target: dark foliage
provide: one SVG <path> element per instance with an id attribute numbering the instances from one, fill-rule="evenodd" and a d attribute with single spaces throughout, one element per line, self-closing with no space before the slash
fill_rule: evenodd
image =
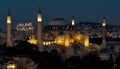
<path id="1" fill-rule="evenodd" d="M 24 41 L 20 43 L 14 47 L 7 47 L 6 50 L 7 51 L 6 55 L 11 56 L 20 56 L 22 55 L 31 59 L 37 64 L 38 64 L 38 69 L 112 69 L 114 66 L 114 64 L 118 65 L 116 67 L 116 69 L 119 69 L 120 65 L 120 55 L 117 56 L 116 61 L 117 62 L 113 62 L 113 58 L 111 53 L 110 56 L 110 57 L 108 61 L 101 61 L 99 55 L 96 53 L 92 53 L 94 52 L 89 53 L 89 55 L 87 55 L 82 58 L 81 58 L 78 56 L 73 56 L 68 58 L 64 60 L 63 59 L 61 55 L 59 54 L 57 50 L 53 50 L 50 52 L 44 51 L 42 52 L 38 51 L 37 46 L 27 43 L 29 42 Z"/>

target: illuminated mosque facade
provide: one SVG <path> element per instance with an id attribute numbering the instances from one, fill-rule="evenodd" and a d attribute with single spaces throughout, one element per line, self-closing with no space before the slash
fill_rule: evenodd
<path id="1" fill-rule="evenodd" d="M 37 32 L 36 33 L 31 35 L 29 40 L 28 41 L 29 43 L 37 45 L 39 49 L 39 51 L 47 50 L 48 52 L 54 49 L 55 49 L 60 53 L 66 58 L 72 56 L 76 56 L 74 55 L 79 56 L 79 54 L 82 58 L 85 55 L 89 54 L 89 52 L 94 51 L 99 51 L 99 53 L 102 49 L 106 48 L 106 22 L 104 17 L 103 19 L 102 25 L 103 31 L 102 29 L 103 33 L 103 38 L 102 45 L 100 46 L 96 44 L 90 44 L 89 39 L 89 37 L 88 28 L 85 28 L 84 31 L 81 32 L 78 28 L 77 24 L 76 24 L 74 16 L 72 18 L 70 23 L 67 23 L 64 19 L 60 18 L 55 18 L 48 22 L 47 25 L 43 26 L 42 23 L 43 23 L 42 20 L 42 14 L 40 10 L 37 17 L 38 24 L 37 28 Z M 105 58 L 101 53 L 101 58 L 106 59 L 106 55 Z M 46 48 L 48 49 L 45 49 Z M 108 54 L 107 55 L 108 57 Z"/>
<path id="2" fill-rule="evenodd" d="M 33 28 L 32 23 L 24 24 L 18 24 L 16 30 L 19 31 L 23 31 L 27 32 L 32 31 L 29 34 L 27 33 L 29 37 L 29 39 L 26 39 L 29 43 L 37 45 L 38 49 L 40 52 L 44 51 L 46 47 L 49 47 L 47 51 L 50 51 L 54 49 L 57 49 L 58 52 L 63 54 L 61 55 L 64 56 L 66 58 L 70 56 L 74 56 L 75 55 L 79 56 L 80 55 L 81 57 L 87 54 L 92 51 L 98 51 L 100 55 L 100 58 L 104 60 L 105 59 L 109 59 L 107 58 L 110 53 L 111 55 L 111 49 L 110 51 L 108 50 L 110 49 L 106 47 L 106 22 L 105 17 L 103 18 L 102 25 L 102 34 L 103 32 L 102 37 L 103 37 L 102 40 L 102 44 L 100 45 L 94 44 L 90 44 L 89 39 L 88 29 L 86 28 L 81 32 L 78 28 L 75 22 L 75 18 L 73 16 L 71 22 L 69 23 L 67 23 L 64 19 L 60 18 L 56 18 L 51 20 L 51 21 L 48 22 L 48 24 L 43 26 L 42 23 L 43 25 L 42 18 L 42 14 L 40 8 L 39 11 L 37 15 L 37 27 Z M 12 20 L 11 22 L 11 17 L 10 12 L 8 12 L 7 21 L 7 38 L 6 43 L 7 41 L 7 47 L 11 47 L 16 45 L 14 45 L 13 36 L 15 35 L 12 35 L 11 26 Z M 104 48 L 105 50 L 106 48 L 109 52 L 107 53 L 104 53 Z M 19 36 L 17 35 L 16 35 L 17 37 Z M 114 48 L 117 49 L 119 48 Z M 55 47 L 52 47 L 53 46 Z M 65 53 L 62 53 L 63 52 Z"/>
<path id="3" fill-rule="evenodd" d="M 86 31 L 85 34 L 81 34 L 79 30 L 78 32 L 76 29 L 75 20 L 73 17 L 70 25 L 68 24 L 67 23 L 64 19 L 60 18 L 56 18 L 48 22 L 48 24 L 43 27 L 42 40 L 43 40 L 42 44 L 43 42 L 43 46 L 47 46 L 55 43 L 56 44 L 68 47 L 69 46 L 70 46 L 74 43 L 78 43 L 86 47 L 89 47 L 89 36 Z M 36 40 L 34 35 L 32 35 L 28 41 L 29 42 L 33 44 L 37 44 L 37 40 Z"/>
<path id="4" fill-rule="evenodd" d="M 89 37 L 88 30 L 86 27 L 85 30 L 81 32 L 78 28 L 77 24 L 76 24 L 74 16 L 73 15 L 70 23 L 67 23 L 64 19 L 60 18 L 55 18 L 48 22 L 48 24 L 43 26 L 42 15 L 40 8 L 39 9 L 37 16 L 37 27 L 33 27 L 31 22 L 27 24 L 28 23 L 22 24 L 24 23 L 17 24 L 16 30 L 19 31 L 23 31 L 27 32 L 27 33 L 26 33 L 28 37 L 29 35 L 29 39 L 27 39 L 28 42 L 32 44 L 34 44 L 38 46 L 39 51 L 43 51 L 46 46 L 50 46 L 54 44 L 68 48 L 72 46 L 74 46 L 74 44 L 78 44 L 86 48 L 92 47 L 91 46 L 91 45 L 89 41 Z M 11 19 L 10 12 L 7 13 L 9 13 L 7 17 L 7 26 L 8 24 L 7 29 L 7 46 L 13 46 L 14 43 L 12 39 L 13 39 L 11 35 L 12 35 L 11 32 L 11 22 L 12 24 Z M 106 22 L 104 17 L 103 19 L 102 25 L 103 31 L 103 41 L 102 45 L 105 49 L 106 45 L 106 31 L 105 26 L 106 28 Z M 30 30 L 30 33 L 28 33 L 29 32 Z M 71 49 L 73 49 L 72 47 Z M 18 38 L 18 35 L 17 36 Z"/>
<path id="5" fill-rule="evenodd" d="M 66 23 L 64 19 L 58 18 L 56 18 L 54 19 L 49 22 L 48 21 L 48 25 L 44 26 L 45 30 L 46 30 L 52 34 L 55 38 L 54 39 L 54 43 L 68 47 L 69 46 L 74 43 L 79 43 L 83 45 L 84 46 L 88 47 L 89 45 L 89 36 L 88 35 L 84 35 L 80 33 L 81 32 L 76 30 L 75 20 L 73 17 L 70 25 L 69 25 Z"/>
<path id="6" fill-rule="evenodd" d="M 39 44 L 41 46 L 48 46 L 52 44 L 56 44 L 61 45 L 67 47 L 73 44 L 74 43 L 79 43 L 84 46 L 87 47 L 89 47 L 89 36 L 86 31 L 84 34 L 79 33 L 81 32 L 79 31 L 77 31 L 75 22 L 75 18 L 73 17 L 72 16 L 71 24 L 68 24 L 64 19 L 60 18 L 56 18 L 48 22 L 48 24 L 44 26 L 42 26 L 42 14 L 40 8 L 39 9 L 37 19 L 38 23 L 37 26 L 37 30 L 36 35 L 37 39 L 35 38 L 35 34 L 32 34 L 29 39 L 28 41 L 29 43 L 38 45 Z"/>

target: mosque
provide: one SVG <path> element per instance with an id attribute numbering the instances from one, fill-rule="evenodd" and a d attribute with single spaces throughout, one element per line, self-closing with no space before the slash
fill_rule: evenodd
<path id="1" fill-rule="evenodd" d="M 51 20 L 46 24 L 48 25 L 43 26 L 42 23 L 42 15 L 40 7 L 37 15 L 37 23 L 38 21 L 37 28 L 37 32 L 34 33 L 36 34 L 31 35 L 29 40 L 28 41 L 29 43 L 36 44 L 36 45 L 41 47 L 41 50 L 44 46 L 48 46 L 52 44 L 57 44 L 63 46 L 68 47 L 74 44 L 76 44 L 76 43 L 81 45 L 85 47 L 90 47 L 89 36 L 88 30 L 86 28 L 83 33 L 83 31 L 81 32 L 78 28 L 77 24 L 76 24 L 74 16 L 73 15 L 70 23 L 67 23 L 65 19 L 59 18 L 55 18 Z M 102 42 L 101 47 L 105 48 L 106 46 L 106 20 L 104 16 L 103 18 L 102 23 L 101 27 L 102 25 Z"/>
<path id="2" fill-rule="evenodd" d="M 40 52 L 41 51 L 45 50 L 46 47 L 48 47 L 47 51 L 52 51 L 50 50 L 55 49 L 60 53 L 66 58 L 68 57 L 77 55 L 78 56 L 80 55 L 82 58 L 85 54 L 86 55 L 90 52 L 95 51 L 99 51 L 99 53 L 102 49 L 106 48 L 106 22 L 105 17 L 103 18 L 102 25 L 102 34 L 103 32 L 102 44 L 100 45 L 91 45 L 89 41 L 89 34 L 87 29 L 84 30 L 84 32 L 77 29 L 77 24 L 76 24 L 74 16 L 73 15 L 70 23 L 67 23 L 64 19 L 60 18 L 55 18 L 48 22 L 47 25 L 43 26 L 42 23 L 42 14 L 40 10 L 39 10 L 37 19 L 38 23 L 37 29 L 37 33 L 30 36 L 30 39 L 27 41 L 32 44 L 36 44 L 38 47 Z M 108 57 L 108 52 L 106 56 L 105 56 L 102 54 L 100 54 L 101 59 L 109 59 L 105 57 Z"/>
<path id="3" fill-rule="evenodd" d="M 76 28 L 75 24 L 75 20 L 73 17 L 70 25 L 68 24 L 67 23 L 64 19 L 60 18 L 56 18 L 48 22 L 48 24 L 43 27 L 43 33 L 42 37 L 43 35 L 42 41 L 43 39 L 43 45 L 46 46 L 54 43 L 64 46 L 68 47 L 69 46 L 74 43 L 79 43 L 86 47 L 89 47 L 89 36 L 86 31 L 84 34 L 79 33 L 81 32 L 79 31 L 77 31 Z M 35 37 L 32 35 L 30 39 L 30 40 L 27 41 L 34 44 L 38 43 L 35 41 Z"/>
<path id="4" fill-rule="evenodd" d="M 48 22 L 48 24 L 44 26 L 42 24 L 42 16 L 41 9 L 39 8 L 37 16 L 37 23 L 38 23 L 36 28 L 37 30 L 38 31 L 34 32 L 36 34 L 33 34 L 29 37 L 28 42 L 32 44 L 36 44 L 40 50 L 41 51 L 43 51 L 44 46 L 48 46 L 52 44 L 57 44 L 63 46 L 68 47 L 76 43 L 81 45 L 85 47 L 89 47 L 90 46 L 89 39 L 89 35 L 87 31 L 88 30 L 84 30 L 84 34 L 83 31 L 81 34 L 80 30 L 77 29 L 77 27 L 74 16 L 73 15 L 70 23 L 67 23 L 64 19 L 60 18 L 55 18 Z M 12 39 L 11 26 L 11 22 L 12 24 L 11 18 L 10 11 L 8 11 L 7 22 L 7 46 L 10 47 L 8 46 L 13 46 L 13 41 L 10 39 Z M 103 19 L 102 25 L 103 33 L 103 38 L 102 42 L 103 40 L 102 44 L 103 42 L 102 46 L 106 47 L 106 30 L 105 32 L 106 22 L 104 17 Z M 32 29 L 33 31 L 33 28 Z"/>
<path id="5" fill-rule="evenodd" d="M 48 22 L 48 24 L 44 26 L 42 24 L 42 14 L 40 8 L 37 15 L 37 23 L 36 32 L 35 30 L 34 34 L 29 35 L 29 39 L 27 40 L 29 43 L 37 45 L 39 51 L 41 52 L 45 50 L 50 51 L 53 49 L 55 49 L 60 53 L 63 58 L 67 58 L 71 56 L 78 56 L 82 57 L 89 54 L 91 52 L 97 51 L 97 52 L 99 55 L 101 60 L 108 60 L 110 54 L 113 54 L 113 58 L 115 61 L 116 55 L 120 53 L 120 46 L 116 46 L 114 52 L 115 50 L 115 54 L 111 49 L 106 47 L 106 22 L 105 17 L 103 17 L 102 26 L 102 44 L 100 45 L 95 45 L 97 44 L 92 45 L 90 44 L 89 39 L 89 35 L 87 31 L 88 30 L 84 30 L 84 32 L 81 32 L 81 31 L 77 29 L 77 27 L 74 16 L 72 18 L 70 23 L 67 23 L 64 19 L 60 18 L 55 18 Z M 6 38 L 6 47 L 13 47 L 14 45 L 14 40 L 13 42 L 12 38 L 11 23 L 12 23 L 11 18 L 10 11 L 8 11 L 7 22 L 7 36 L 5 37 L 2 36 L 5 34 L 0 34 L 2 37 L 1 36 L 2 40 L 0 40 L 1 41 L 3 41 L 3 38 Z M 27 24 L 22 24 L 18 25 L 18 26 L 17 30 L 22 31 L 29 31 L 33 32 L 33 28 L 31 23 Z M 21 62 L 27 62 L 28 63 L 28 64 L 26 64 L 24 64 L 28 66 L 28 67 L 32 66 L 34 69 L 36 68 L 36 66 L 32 61 L 28 59 L 24 58 L 21 57 L 19 62 L 19 60 L 18 60 L 20 65 L 24 63 Z M 46 50 L 45 47 L 48 47 Z M 21 61 L 21 59 L 25 59 Z M 29 62 L 27 60 L 31 61 Z M 29 65 L 30 64 L 33 64 L 31 65 Z M 29 28 L 26 28 L 27 27 Z M 8 66 L 9 68 L 9 65 Z"/>
<path id="6" fill-rule="evenodd" d="M 47 52 L 48 51 L 52 51 L 50 50 L 55 49 L 60 53 L 62 53 L 64 50 L 65 54 L 64 52 L 65 57 L 74 56 L 76 52 L 77 55 L 80 51 L 81 54 L 81 51 L 76 49 L 79 49 L 77 48 L 75 49 L 73 48 L 74 44 L 77 44 L 82 46 L 80 47 L 84 47 L 87 49 L 84 51 L 82 51 L 82 54 L 85 53 L 83 54 L 87 54 L 86 51 L 86 50 L 88 51 L 87 47 L 88 49 L 90 45 L 89 40 L 89 35 L 86 30 L 82 35 L 81 33 L 78 29 L 77 31 L 77 26 L 76 26 L 74 17 L 73 16 L 70 24 L 69 24 L 63 19 L 62 18 L 58 18 L 52 19 L 52 20 L 48 22 L 49 23 L 41 28 L 43 28 L 42 33 L 42 42 L 43 48 L 45 48 L 47 47 Z M 35 36 L 35 34 L 33 35 L 31 35 L 29 40 L 27 41 L 32 44 L 36 44 L 37 46 L 37 42 L 38 42 Z M 83 50 L 85 48 L 81 49 Z M 43 49 L 45 50 L 46 50 L 46 49 Z"/>
<path id="7" fill-rule="evenodd" d="M 89 35 L 86 29 L 82 33 L 81 31 L 77 29 L 77 24 L 76 26 L 74 15 L 72 18 L 70 23 L 67 23 L 64 19 L 60 18 L 55 18 L 48 22 L 48 24 L 44 26 L 42 24 L 42 14 L 40 8 L 37 15 L 37 23 L 36 32 L 35 30 L 34 34 L 30 35 L 28 40 L 27 40 L 29 43 L 37 45 L 39 51 L 41 52 L 47 49 L 44 48 L 48 47 L 47 50 L 47 51 L 51 51 L 53 49 L 57 49 L 58 52 L 62 53 L 63 58 L 64 57 L 67 57 L 76 55 L 78 56 L 80 56 L 78 55 L 83 56 L 89 53 L 90 52 L 94 51 L 98 51 L 100 55 L 100 58 L 104 60 L 108 60 L 109 54 L 113 53 L 115 52 L 110 52 L 113 50 L 110 50 L 110 49 L 106 47 L 106 22 L 105 17 L 103 18 L 102 25 L 102 44 L 100 45 L 95 45 L 97 44 L 92 45 L 90 44 L 89 39 Z M 12 23 L 11 18 L 10 11 L 8 11 L 7 22 L 7 35 L 6 44 L 7 42 L 6 46 L 9 47 L 10 47 L 14 46 L 14 42 L 12 41 L 11 24 Z M 33 29 L 34 28 L 30 28 L 32 32 Z M 114 50 L 118 52 L 120 51 L 118 50 Z M 103 52 L 106 51 L 107 51 L 107 53 Z M 26 30 L 28 29 L 23 29 Z M 119 48 L 114 48 L 117 49 Z"/>

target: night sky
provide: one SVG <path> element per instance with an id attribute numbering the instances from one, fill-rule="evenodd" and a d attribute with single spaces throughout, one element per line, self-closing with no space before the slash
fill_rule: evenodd
<path id="1" fill-rule="evenodd" d="M 6 18 L 8 10 L 9 9 L 10 9 L 12 17 L 12 22 L 13 20 L 12 26 L 15 27 L 17 23 L 33 22 L 36 26 L 36 17 L 38 9 L 39 5 L 40 6 L 43 14 L 43 23 L 45 24 L 50 20 L 54 18 L 63 18 L 68 22 L 70 22 L 73 14 L 77 22 L 87 21 L 92 22 L 96 22 L 100 23 L 102 19 L 102 16 L 105 15 L 106 17 L 107 23 L 110 24 L 120 25 L 120 0 L 0 0 L 0 26 L 1 28 L 5 28 L 6 26 Z"/>

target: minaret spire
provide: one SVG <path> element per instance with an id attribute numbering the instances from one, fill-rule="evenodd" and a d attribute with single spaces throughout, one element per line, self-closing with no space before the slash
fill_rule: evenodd
<path id="1" fill-rule="evenodd" d="M 102 44 L 105 48 L 106 46 L 106 21 L 105 16 L 103 16 L 102 27 L 102 35 L 103 33 Z"/>
<path id="2" fill-rule="evenodd" d="M 41 8 L 39 7 L 37 16 L 37 20 L 38 22 L 42 22 L 42 15 Z"/>
<path id="3" fill-rule="evenodd" d="M 39 51 L 43 51 L 43 47 L 42 36 L 42 15 L 40 7 L 39 6 L 37 17 L 38 26 L 37 31 L 37 38 L 38 42 L 37 43 L 39 50 Z"/>
<path id="4" fill-rule="evenodd" d="M 11 31 L 11 19 L 10 10 L 8 10 L 7 23 L 7 47 L 11 47 L 12 46 L 12 42 Z"/>
<path id="5" fill-rule="evenodd" d="M 38 14 L 42 14 L 40 6 L 39 6 L 38 10 Z"/>
<path id="6" fill-rule="evenodd" d="M 103 17 L 104 21 L 105 19 L 105 14 Z"/>
<path id="7" fill-rule="evenodd" d="M 8 16 L 11 16 L 10 11 L 8 8 Z"/>

